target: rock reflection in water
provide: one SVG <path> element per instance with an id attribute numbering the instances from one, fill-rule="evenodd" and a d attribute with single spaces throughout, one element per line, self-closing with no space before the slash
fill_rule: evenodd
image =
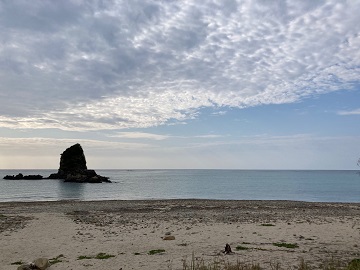
<path id="1" fill-rule="evenodd" d="M 84 184 L 72 182 L 66 182 L 60 181 L 58 182 L 59 186 L 59 195 L 58 197 L 62 199 L 71 199 L 80 200 L 84 199 L 84 191 L 85 187 Z"/>

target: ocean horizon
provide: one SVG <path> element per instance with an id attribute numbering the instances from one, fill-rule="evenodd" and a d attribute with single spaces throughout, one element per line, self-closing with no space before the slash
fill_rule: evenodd
<path id="1" fill-rule="evenodd" d="M 37 170 L 18 169 L 14 170 L 0 170 L 0 202 L 19 202 L 77 200 L 85 201 L 100 200 L 144 200 L 167 199 L 203 199 L 226 200 L 286 200 L 316 202 L 360 202 L 360 176 L 358 170 L 245 170 L 211 169 L 147 169 L 95 170 L 98 174 L 109 177 L 112 183 L 91 184 L 87 183 L 65 183 L 61 180 L 7 180 L 1 179 L 6 175 L 15 175 L 19 173 L 27 174 L 39 174 L 46 177 L 58 170 L 54 169 Z"/>

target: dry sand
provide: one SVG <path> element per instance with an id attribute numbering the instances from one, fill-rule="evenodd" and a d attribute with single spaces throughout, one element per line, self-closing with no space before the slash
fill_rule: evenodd
<path id="1" fill-rule="evenodd" d="M 203 200 L 164 200 L 162 201 L 110 201 L 82 202 L 74 201 L 23 203 L 0 203 L 0 269 L 16 269 L 17 265 L 10 265 L 18 261 L 28 262 L 40 257 L 55 258 L 62 254 L 61 261 L 52 265 L 50 269 L 71 269 L 75 270 L 88 269 L 112 270 L 145 269 L 182 269 L 183 261 L 191 262 L 192 254 L 208 262 L 216 260 L 257 262 L 266 269 L 279 262 L 285 270 L 297 264 L 301 258 L 310 263 L 316 265 L 323 261 L 332 259 L 347 262 L 355 258 L 360 258 L 360 203 L 312 203 L 285 201 L 225 201 Z M 96 258 L 79 260 L 79 256 L 92 257 L 99 253 L 105 253 L 115 256 L 110 258 L 101 260 Z M 276 247 L 272 244 L 280 242 L 298 244 L 297 248 Z M 225 243 L 229 243 L 234 253 L 230 255 L 223 255 Z M 164 254 L 148 255 L 149 250 L 164 249 Z M 164 240 L 164 236 L 174 236 L 176 240 Z M 247 250 L 236 250 L 237 246 L 247 247 Z"/>

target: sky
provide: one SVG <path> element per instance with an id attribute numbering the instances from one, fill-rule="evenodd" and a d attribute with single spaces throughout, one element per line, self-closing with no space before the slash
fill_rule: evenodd
<path id="1" fill-rule="evenodd" d="M 80 143 L 84 150 L 89 168 L 96 169 L 358 169 L 356 164 L 360 154 L 360 0 L 339 1 L 249 0 L 181 0 L 112 0 L 68 0 L 56 1 L 0 0 L 0 169 L 58 169 L 61 152 L 75 143 Z"/>

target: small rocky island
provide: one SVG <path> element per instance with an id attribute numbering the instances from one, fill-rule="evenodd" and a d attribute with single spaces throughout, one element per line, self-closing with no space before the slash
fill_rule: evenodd
<path id="1" fill-rule="evenodd" d="M 39 180 L 44 179 L 42 175 L 24 175 L 21 173 L 18 174 L 14 176 L 15 175 L 7 175 L 2 179 L 13 180 Z"/>
<path id="2" fill-rule="evenodd" d="M 64 179 L 65 182 L 90 183 L 94 183 L 111 182 L 108 177 L 101 176 L 96 173 L 95 170 L 87 170 L 86 159 L 83 150 L 80 144 L 75 144 L 64 151 L 61 155 L 60 162 L 60 166 L 57 173 L 52 174 L 46 178 L 40 175 L 24 175 L 20 173 L 16 176 L 10 175 L 6 175 L 3 179 L 14 180 L 28 180 L 51 179 Z"/>

